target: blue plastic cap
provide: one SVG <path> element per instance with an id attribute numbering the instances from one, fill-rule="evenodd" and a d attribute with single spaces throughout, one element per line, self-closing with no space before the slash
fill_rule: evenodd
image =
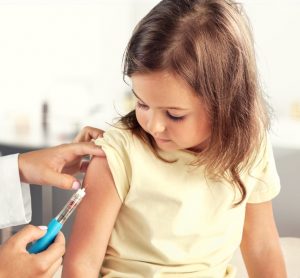
<path id="1" fill-rule="evenodd" d="M 43 237 L 38 240 L 33 244 L 32 244 L 28 250 L 29 253 L 32 254 L 36 254 L 41 252 L 47 249 L 54 241 L 58 233 L 61 229 L 63 225 L 60 223 L 54 218 L 49 222 L 47 232 Z"/>

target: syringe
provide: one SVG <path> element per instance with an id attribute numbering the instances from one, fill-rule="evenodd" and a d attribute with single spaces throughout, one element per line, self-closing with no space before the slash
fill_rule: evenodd
<path id="1" fill-rule="evenodd" d="M 65 206 L 56 217 L 51 220 L 48 225 L 47 233 L 41 238 L 31 245 L 29 249 L 28 250 L 29 253 L 35 253 L 33 254 L 39 253 L 43 251 L 48 248 L 48 246 L 52 243 L 65 222 L 79 204 L 85 195 L 85 189 L 83 188 L 77 191 L 71 198 Z"/>

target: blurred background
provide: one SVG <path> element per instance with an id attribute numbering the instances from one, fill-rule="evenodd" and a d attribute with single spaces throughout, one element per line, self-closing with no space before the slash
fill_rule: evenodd
<path id="1" fill-rule="evenodd" d="M 0 151 L 2 155 L 30 150 L 70 141 L 81 128 L 88 125 L 106 129 L 109 122 L 119 115 L 129 110 L 131 101 L 130 88 L 124 82 L 122 76 L 122 57 L 128 40 L 135 25 L 158 1 L 152 0 L 0 0 Z M 282 182 L 282 192 L 274 201 L 274 209 L 279 231 L 281 236 L 300 236 L 299 204 L 300 192 L 300 95 L 299 69 L 300 61 L 300 0 L 244 0 L 243 3 L 252 24 L 254 34 L 258 65 L 264 90 L 274 110 L 273 126 L 271 135 L 277 166 Z M 37 225 L 46 224 L 64 205 L 71 193 L 45 187 L 41 188 L 31 185 L 33 208 L 33 218 L 32 223 Z M 3 240 L 16 231 L 19 227 L 3 230 L 0 238 Z M 68 237 L 72 220 L 64 226 L 64 232 Z"/>

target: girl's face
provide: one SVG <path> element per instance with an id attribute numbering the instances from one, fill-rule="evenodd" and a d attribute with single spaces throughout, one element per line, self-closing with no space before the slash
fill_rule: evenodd
<path id="1" fill-rule="evenodd" d="M 137 98 L 136 113 L 137 120 L 142 128 L 153 137 L 156 143 L 161 150 L 169 151 L 187 149 L 194 151 L 201 151 L 206 145 L 211 133 L 211 127 L 208 113 L 200 98 L 196 96 L 191 87 L 184 81 L 180 78 L 167 72 L 155 72 L 143 74 L 137 73 L 132 75 L 132 82 L 133 92 Z"/>

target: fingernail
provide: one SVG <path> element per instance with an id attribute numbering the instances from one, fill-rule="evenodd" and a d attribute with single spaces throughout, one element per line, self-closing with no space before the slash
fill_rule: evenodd
<path id="1" fill-rule="evenodd" d="M 40 228 L 42 230 L 47 230 L 48 227 L 46 226 L 38 226 L 38 228 Z"/>
<path id="2" fill-rule="evenodd" d="M 78 190 L 81 186 L 79 182 L 78 181 L 74 181 L 72 187 L 73 190 Z"/>

